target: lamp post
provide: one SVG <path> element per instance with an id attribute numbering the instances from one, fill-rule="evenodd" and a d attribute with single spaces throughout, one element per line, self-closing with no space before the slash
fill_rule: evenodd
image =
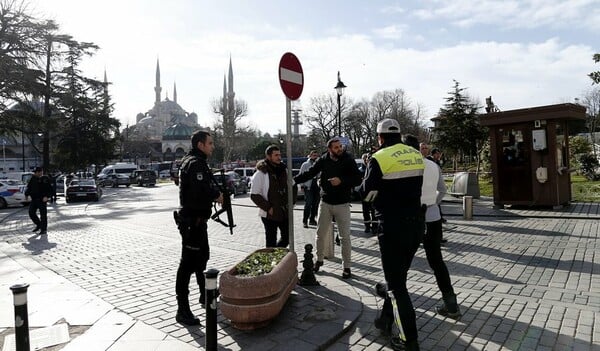
<path id="1" fill-rule="evenodd" d="M 338 115 L 338 136 L 342 137 L 341 136 L 341 120 L 341 96 L 343 95 L 344 89 L 346 87 L 340 78 L 340 71 L 338 71 L 337 77 L 338 81 L 335 87 L 335 89 L 337 93 Z"/>

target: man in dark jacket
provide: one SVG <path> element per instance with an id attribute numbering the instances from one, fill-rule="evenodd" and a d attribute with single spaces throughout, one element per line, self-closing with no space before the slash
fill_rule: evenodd
<path id="1" fill-rule="evenodd" d="M 37 166 L 34 170 L 34 174 L 28 183 L 25 195 L 30 196 L 31 200 L 29 207 L 29 216 L 36 226 L 33 230 L 34 233 L 40 230 L 40 235 L 44 235 L 47 234 L 47 203 L 52 194 L 52 189 L 48 177 L 43 175 L 42 168 Z M 40 217 L 37 216 L 38 209 L 40 213 Z"/>
<path id="2" fill-rule="evenodd" d="M 265 229 L 266 247 L 287 247 L 289 243 L 288 212 L 287 199 L 287 172 L 286 165 L 281 162 L 281 150 L 275 145 L 269 145 L 265 152 L 266 158 L 258 162 L 256 168 L 257 169 L 252 178 L 252 184 L 250 192 L 251 199 L 259 208 L 259 213 Z M 277 242 L 277 231 L 278 227 L 281 234 L 281 239 Z"/>
<path id="3" fill-rule="evenodd" d="M 209 259 L 209 246 L 207 228 L 207 222 L 211 215 L 213 202 L 223 203 L 223 197 L 217 187 L 210 169 L 207 163 L 207 157 L 211 155 L 214 149 L 213 137 L 206 131 L 196 131 L 192 136 L 192 150 L 183 158 L 179 174 L 179 187 L 180 209 L 178 215 L 178 226 L 182 239 L 182 249 L 181 258 L 176 277 L 176 291 L 178 307 L 176 321 L 185 325 L 200 325 L 199 319 L 194 316 L 190 309 L 189 302 L 189 284 L 191 275 L 195 273 L 200 292 L 200 303 L 205 304 L 205 279 L 203 274 Z"/>
<path id="4" fill-rule="evenodd" d="M 350 205 L 352 188 L 361 183 L 361 174 L 355 161 L 343 148 L 340 139 L 334 138 L 327 142 L 328 152 L 322 155 L 308 171 L 298 175 L 294 179 L 296 184 L 302 183 L 320 174 L 321 197 L 322 199 L 320 207 L 317 227 L 316 246 L 317 261 L 314 267 L 316 273 L 323 265 L 325 241 L 329 231 L 333 217 L 335 217 L 341 239 L 343 272 L 342 277 L 346 279 L 351 277 L 351 250 L 350 227 Z"/>

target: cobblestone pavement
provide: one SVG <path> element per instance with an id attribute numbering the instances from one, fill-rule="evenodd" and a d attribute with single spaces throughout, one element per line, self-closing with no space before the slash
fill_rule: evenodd
<path id="1" fill-rule="evenodd" d="M 600 268 L 598 248 L 600 210 L 598 204 L 576 205 L 560 211 L 494 210 L 489 202 L 475 200 L 474 220 L 461 219 L 461 203 L 454 201 L 445 202 L 442 208 L 449 222 L 444 227 L 444 236 L 449 240 L 443 251 L 464 316 L 458 322 L 435 315 L 434 306 L 441 297 L 422 250 L 418 252 L 409 275 L 408 287 L 416 310 L 421 350 L 600 350 Z M 47 242 L 34 238 L 30 232 L 31 226 L 24 208 L 0 211 L 0 241 L 28 253 L 41 264 L 132 317 L 193 346 L 205 345 L 203 331 L 183 328 L 174 321 L 176 306 L 173 289 L 180 248 L 179 239 L 170 213 L 177 203 L 176 188 L 170 184 L 152 188 L 108 189 L 100 203 L 57 204 L 49 210 L 49 233 Z M 352 213 L 353 275 L 350 285 L 363 308 L 354 325 L 333 344 L 321 345 L 329 350 L 390 350 L 388 340 L 371 325 L 381 301 L 373 295 L 373 284 L 383 280 L 376 237 L 363 233 L 362 218 L 357 204 Z M 209 267 L 225 270 L 256 249 L 264 245 L 263 227 L 247 195 L 234 199 L 237 226 L 233 236 L 223 227 L 214 222 L 209 225 L 211 252 Z M 269 328 L 252 335 L 234 329 L 219 315 L 219 346 L 224 349 L 277 349 L 266 341 L 286 332 L 277 328 L 277 321 Z M 303 229 L 299 217 L 302 211 L 295 211 L 295 246 L 298 256 L 302 258 L 304 244 L 314 242 L 315 228 Z M 317 278 L 331 281 L 341 275 L 340 251 L 336 246 L 336 258 L 326 261 L 323 271 Z M 192 288 L 191 301 L 198 301 L 197 289 Z M 312 349 L 288 344 L 285 349 Z M 199 304 L 192 309 L 203 317 Z M 262 338 L 266 344 L 254 344 Z"/>

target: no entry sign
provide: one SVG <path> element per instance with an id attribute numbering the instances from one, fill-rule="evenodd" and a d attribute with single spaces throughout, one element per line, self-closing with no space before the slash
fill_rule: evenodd
<path id="1" fill-rule="evenodd" d="M 293 53 L 287 52 L 281 58 L 279 66 L 279 79 L 282 90 L 286 97 L 291 100 L 296 100 L 301 96 L 303 89 L 303 72 L 302 67 L 297 57 Z"/>

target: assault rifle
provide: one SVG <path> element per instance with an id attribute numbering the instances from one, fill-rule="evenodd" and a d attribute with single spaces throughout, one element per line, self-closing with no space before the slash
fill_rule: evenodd
<path id="1" fill-rule="evenodd" d="M 230 234 L 233 234 L 233 227 L 235 227 L 232 210 L 231 198 L 231 194 L 229 190 L 226 185 L 226 178 L 224 169 L 220 169 L 222 183 L 219 183 L 213 175 L 212 178 L 213 181 L 221 191 L 223 197 L 223 201 L 221 209 L 217 209 L 216 203 L 214 206 L 215 212 L 211 217 L 211 219 L 229 228 Z M 219 216 L 226 211 L 227 217 L 227 223 L 221 220 Z"/>

